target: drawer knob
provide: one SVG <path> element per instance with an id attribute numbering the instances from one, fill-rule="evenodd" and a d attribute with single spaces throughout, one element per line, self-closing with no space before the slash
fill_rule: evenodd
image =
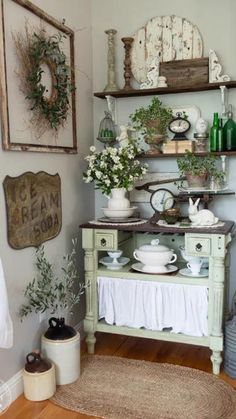
<path id="1" fill-rule="evenodd" d="M 202 244 L 201 243 L 197 243 L 195 247 L 196 251 L 199 252 L 202 250 Z"/>
<path id="2" fill-rule="evenodd" d="M 107 243 L 105 238 L 102 238 L 100 244 L 101 242 L 101 246 L 104 246 L 102 247 L 106 246 Z"/>

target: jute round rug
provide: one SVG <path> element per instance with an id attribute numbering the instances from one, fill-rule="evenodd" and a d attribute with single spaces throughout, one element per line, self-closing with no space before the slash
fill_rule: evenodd
<path id="1" fill-rule="evenodd" d="M 81 363 L 81 377 L 74 383 L 68 385 L 60 386 L 51 401 L 68 409 L 92 416 L 96 416 L 101 418 L 118 419 L 228 419 L 236 419 L 236 391 L 229 385 L 213 375 L 201 371 L 175 365 L 133 360 L 110 356 L 101 356 L 94 355 L 83 357 Z"/>

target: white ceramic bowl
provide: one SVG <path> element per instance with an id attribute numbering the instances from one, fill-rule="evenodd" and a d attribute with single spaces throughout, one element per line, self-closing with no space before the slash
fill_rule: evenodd
<path id="1" fill-rule="evenodd" d="M 119 210 L 107 208 L 102 208 L 103 211 L 105 216 L 109 218 L 127 218 L 132 216 L 134 212 L 137 208 L 138 207 L 130 207 L 128 208 L 127 208 Z"/>
<path id="2" fill-rule="evenodd" d="M 122 255 L 123 251 L 121 250 L 117 250 L 115 251 L 109 251 L 107 252 L 109 256 L 113 259 L 117 259 Z"/>

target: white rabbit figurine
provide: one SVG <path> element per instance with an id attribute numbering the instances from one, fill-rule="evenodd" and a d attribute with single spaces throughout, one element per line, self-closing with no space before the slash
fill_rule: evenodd
<path id="1" fill-rule="evenodd" d="M 121 125 L 120 128 L 120 135 L 117 137 L 116 138 L 117 141 L 119 141 L 121 147 L 127 147 L 129 144 L 128 127 L 123 125 Z"/>
<path id="2" fill-rule="evenodd" d="M 191 219 L 192 225 L 206 226 L 210 226 L 216 224 L 219 220 L 211 211 L 207 209 L 203 209 L 199 211 L 197 207 L 199 203 L 200 199 L 199 197 L 194 204 L 193 200 L 189 197 L 189 206 L 188 210 L 189 216 L 190 221 Z"/>

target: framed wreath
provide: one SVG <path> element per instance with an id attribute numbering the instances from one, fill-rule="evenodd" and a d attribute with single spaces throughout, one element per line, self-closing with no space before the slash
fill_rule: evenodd
<path id="1" fill-rule="evenodd" d="M 33 112 L 32 122 L 40 134 L 42 130 L 50 129 L 57 130 L 65 124 L 70 107 L 69 97 L 71 92 L 75 89 L 70 77 L 70 67 L 68 66 L 65 54 L 61 49 L 61 45 L 63 41 L 63 35 L 59 33 L 49 36 L 43 28 L 31 33 L 28 27 L 26 27 L 26 36 L 19 34 L 14 36 L 17 54 L 20 60 L 21 66 L 19 74 L 21 81 L 21 90 L 25 93 L 25 97 L 30 103 L 30 108 Z M 47 97 L 48 90 L 48 86 L 42 83 L 42 76 L 44 72 L 42 66 L 43 64 L 47 66 L 50 72 L 51 80 L 51 92 L 49 97 Z"/>
<path id="2" fill-rule="evenodd" d="M 4 22 L 4 16 L 14 12 L 14 33 L 7 21 L 0 32 L 0 43 L 3 53 L 0 58 L 0 70 L 3 75 L 1 82 L 3 96 L 2 117 L 4 130 L 3 135 L 3 148 L 7 150 L 46 151 L 77 153 L 76 117 L 74 69 L 74 33 L 71 29 L 48 14 L 28 0 L 13 0 L 13 4 L 3 0 L 2 20 Z"/>

